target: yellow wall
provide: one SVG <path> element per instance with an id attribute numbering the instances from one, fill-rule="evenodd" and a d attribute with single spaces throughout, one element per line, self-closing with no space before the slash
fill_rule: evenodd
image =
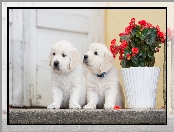
<path id="1" fill-rule="evenodd" d="M 119 37 L 119 33 L 123 32 L 126 26 L 128 26 L 131 19 L 132 18 L 134 17 L 136 19 L 136 23 L 141 20 L 143 19 L 155 26 L 158 25 L 160 26 L 161 30 L 165 32 L 166 30 L 166 11 L 163 9 L 120 9 L 106 9 L 105 14 L 106 15 L 105 18 L 106 30 L 105 28 L 106 34 L 106 39 L 105 37 L 106 42 L 105 42 L 109 49 L 110 41 L 114 38 L 116 38 L 118 46 L 119 44 L 120 46 Z M 161 68 L 161 72 L 160 76 L 157 90 L 156 103 L 156 108 L 160 108 L 164 105 L 163 94 L 163 71 L 164 53 L 164 46 L 162 45 L 159 52 L 155 54 L 155 60 L 156 58 L 155 66 L 159 67 Z M 115 65 L 118 70 L 120 70 L 121 69 L 120 62 L 117 55 L 115 61 Z M 121 76 L 119 73 L 119 78 L 122 85 L 123 87 L 123 83 L 121 77 Z"/>

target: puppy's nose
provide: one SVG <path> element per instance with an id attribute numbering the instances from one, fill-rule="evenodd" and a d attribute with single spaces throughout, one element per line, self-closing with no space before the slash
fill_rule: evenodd
<path id="1" fill-rule="evenodd" d="M 87 59 L 88 57 L 88 55 L 84 55 L 84 59 Z"/>
<path id="2" fill-rule="evenodd" d="M 59 61 L 55 61 L 54 64 L 54 66 L 58 66 L 59 65 Z"/>

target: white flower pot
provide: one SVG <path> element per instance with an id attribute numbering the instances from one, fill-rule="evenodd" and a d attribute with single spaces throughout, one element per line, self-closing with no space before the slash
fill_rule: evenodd
<path id="1" fill-rule="evenodd" d="M 160 73 L 160 68 L 158 67 L 133 67 L 129 68 L 122 68 L 121 73 L 124 85 L 124 86 L 128 108 L 155 108 L 156 104 L 156 94 L 158 82 L 158 80 Z"/>

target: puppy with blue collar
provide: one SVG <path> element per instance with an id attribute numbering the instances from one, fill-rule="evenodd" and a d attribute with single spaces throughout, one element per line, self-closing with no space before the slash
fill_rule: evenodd
<path id="1" fill-rule="evenodd" d="M 95 108 L 103 109 L 101 108 L 108 109 L 113 109 L 115 105 L 118 105 L 122 107 L 120 108 L 124 108 L 124 98 L 122 89 L 119 82 L 118 75 L 116 68 L 114 66 L 114 59 L 111 53 L 104 44 L 98 43 L 92 43 L 89 48 L 88 52 L 84 55 L 83 62 L 84 66 L 88 69 L 87 80 L 87 104 L 82 108 L 87 109 L 97 109 Z"/>

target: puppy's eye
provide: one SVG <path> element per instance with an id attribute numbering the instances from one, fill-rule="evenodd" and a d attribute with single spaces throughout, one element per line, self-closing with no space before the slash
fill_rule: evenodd
<path id="1" fill-rule="evenodd" d="M 62 53 L 62 57 L 66 57 L 66 54 Z"/>
<path id="2" fill-rule="evenodd" d="M 93 53 L 96 55 L 98 55 L 98 53 L 96 52 Z"/>
<path id="3" fill-rule="evenodd" d="M 55 55 L 55 53 L 52 54 Z"/>

